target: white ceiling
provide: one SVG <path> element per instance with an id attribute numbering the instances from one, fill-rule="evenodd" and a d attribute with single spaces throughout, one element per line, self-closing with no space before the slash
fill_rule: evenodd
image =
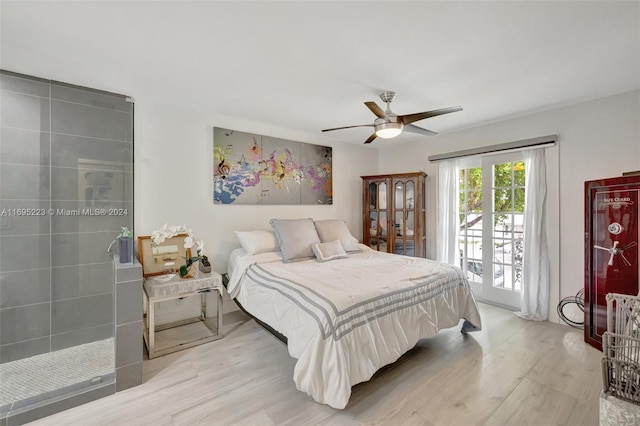
<path id="1" fill-rule="evenodd" d="M 226 116 L 317 135 L 318 141 L 362 143 L 372 130 L 364 127 L 321 134 L 323 128 L 372 123 L 375 118 L 362 102 L 372 100 L 383 106 L 377 94 L 386 89 L 399 92 L 392 109 L 400 115 L 460 104 L 464 111 L 421 121 L 415 124 L 442 133 L 640 88 L 640 2 L 597 1 L 593 2 L 412 2 L 390 1 L 362 2 L 205 2 L 115 2 L 1 1 L 0 5 L 1 33 L 0 68 L 130 95 L 196 110 L 215 117 Z M 398 142 L 427 137 L 404 133 Z"/>

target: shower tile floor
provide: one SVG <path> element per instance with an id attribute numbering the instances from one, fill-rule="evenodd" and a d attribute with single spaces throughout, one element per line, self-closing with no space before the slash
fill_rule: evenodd
<path id="1" fill-rule="evenodd" d="M 101 377 L 114 372 L 114 341 L 112 337 L 104 340 L 93 342 L 6 363 L 0 364 L 0 407 L 5 407 L 11 404 L 81 383 L 88 382 L 97 377 Z"/>

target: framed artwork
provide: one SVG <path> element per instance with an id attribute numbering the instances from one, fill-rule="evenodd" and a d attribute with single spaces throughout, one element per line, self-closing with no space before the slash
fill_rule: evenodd
<path id="1" fill-rule="evenodd" d="M 139 260 L 143 268 L 143 276 L 145 277 L 179 272 L 179 267 L 186 264 L 186 260 L 191 256 L 191 249 L 184 247 L 184 241 L 188 234 L 181 234 L 166 239 L 161 245 L 153 245 L 151 236 L 138 236 L 138 250 Z"/>
<path id="2" fill-rule="evenodd" d="M 214 127 L 214 191 L 213 198 L 215 204 L 258 204 L 289 205 L 332 204 L 332 148 L 328 147 Z"/>

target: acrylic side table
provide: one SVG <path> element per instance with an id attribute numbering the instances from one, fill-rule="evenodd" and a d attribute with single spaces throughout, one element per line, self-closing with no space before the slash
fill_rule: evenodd
<path id="1" fill-rule="evenodd" d="M 173 278 L 169 279 L 165 276 L 149 277 L 145 278 L 143 286 L 147 312 L 144 318 L 144 339 L 150 359 L 170 353 L 223 338 L 223 311 L 222 278 L 217 272 L 203 273 L 198 270 L 194 278 L 182 279 L 176 274 Z M 155 321 L 156 304 L 163 301 L 185 298 L 199 296 L 201 300 L 201 311 L 199 316 L 156 326 Z M 205 336 L 191 339 L 162 349 L 156 349 L 157 332 L 199 322 L 203 323 L 209 331 Z M 207 316 L 207 295 L 211 292 L 216 292 L 217 300 L 217 320 L 214 324 Z"/>

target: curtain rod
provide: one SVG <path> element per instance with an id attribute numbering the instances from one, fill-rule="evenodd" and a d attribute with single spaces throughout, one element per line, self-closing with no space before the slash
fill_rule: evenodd
<path id="1" fill-rule="evenodd" d="M 549 135 L 539 137 L 516 141 L 481 147 L 441 154 L 433 155 L 428 157 L 428 160 L 434 162 L 450 159 L 490 153 L 502 151 L 527 148 L 549 146 L 554 146 L 557 141 L 557 135 Z"/>

